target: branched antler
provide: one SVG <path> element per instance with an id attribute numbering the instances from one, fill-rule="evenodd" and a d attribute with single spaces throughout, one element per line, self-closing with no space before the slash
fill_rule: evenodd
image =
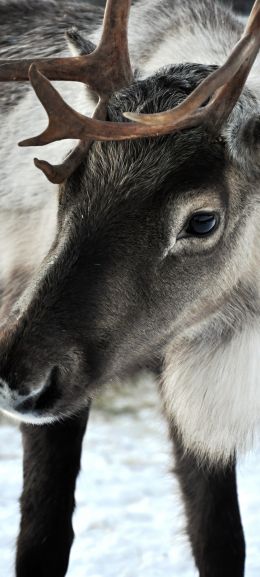
<path id="1" fill-rule="evenodd" d="M 77 139 L 81 141 L 78 146 L 61 165 L 53 166 L 43 161 L 35 160 L 35 164 L 41 169 L 52 182 L 61 182 L 75 171 L 93 140 L 123 140 L 162 135 L 204 123 L 217 131 L 228 118 L 238 99 L 260 48 L 260 0 L 256 0 L 244 33 L 224 65 L 207 77 L 182 103 L 171 110 L 156 114 L 147 114 L 125 113 L 126 117 L 134 123 L 117 123 L 105 121 L 108 100 L 114 92 L 129 85 L 133 79 L 128 50 L 127 33 L 127 25 L 131 0 L 107 0 L 102 36 L 99 45 L 91 54 L 74 58 L 4 62 L 0 62 L 0 80 L 30 80 L 37 95 L 49 116 L 49 125 L 41 135 L 21 142 L 21 146 L 38 146 L 64 139 Z M 84 82 L 99 96 L 99 103 L 92 118 L 88 118 L 72 109 L 62 98 L 46 77 L 52 80 L 74 80 Z M 208 100 L 208 104 L 202 106 Z"/>
<path id="2" fill-rule="evenodd" d="M 52 80 L 75 81 L 82 82 L 91 88 L 99 97 L 99 102 L 94 113 L 93 119 L 105 119 L 107 112 L 107 102 L 113 93 L 130 84 L 133 78 L 128 49 L 127 28 L 131 0 L 107 0 L 101 39 L 97 48 L 90 54 L 78 57 L 47 59 L 36 59 L 20 61 L 0 61 L 0 81 L 23 81 L 30 80 L 37 95 L 47 112 L 49 119 L 49 124 L 46 130 L 37 137 L 26 140 L 19 145 L 24 146 L 39 146 L 63 139 L 77 139 L 81 141 L 61 165 L 53 166 L 45 161 L 35 160 L 36 166 L 42 170 L 51 182 L 60 183 L 73 173 L 84 157 L 91 144 L 92 138 L 88 135 L 83 120 L 91 121 L 68 106 L 44 75 Z"/>

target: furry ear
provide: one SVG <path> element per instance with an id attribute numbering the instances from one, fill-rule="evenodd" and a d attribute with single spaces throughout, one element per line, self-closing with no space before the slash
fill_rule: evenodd
<path id="1" fill-rule="evenodd" d="M 69 48 L 73 56 L 80 56 L 87 55 L 91 53 L 96 49 L 96 45 L 82 36 L 76 27 L 73 27 L 66 32 L 66 36 Z M 86 86 L 88 96 L 95 105 L 98 101 L 97 95 Z"/>
<path id="2" fill-rule="evenodd" d="M 91 53 L 96 49 L 96 45 L 90 41 L 86 39 L 81 35 L 76 27 L 73 27 L 66 32 L 66 36 L 68 44 L 73 56 L 78 56 L 87 55 Z"/>
<path id="3" fill-rule="evenodd" d="M 260 110 L 258 102 L 249 91 L 245 91 L 245 93 L 237 104 L 230 117 L 228 124 L 224 130 L 224 138 L 227 143 L 230 155 L 236 163 L 242 166 L 242 168 L 251 174 L 255 173 L 259 175 L 260 169 Z"/>
<path id="4" fill-rule="evenodd" d="M 259 177 L 260 169 L 260 110 L 258 113 L 256 112 L 249 118 L 243 119 L 241 127 L 239 131 L 237 142 L 237 156 L 240 157 L 240 163 L 242 162 L 246 170 L 252 174 L 256 173 Z"/>
<path id="5" fill-rule="evenodd" d="M 259 152 L 260 146 L 260 111 L 259 114 L 256 114 L 247 121 L 244 125 L 242 132 L 242 139 L 244 146 L 245 146 L 251 149 L 252 153 L 256 154 L 255 153 Z"/>

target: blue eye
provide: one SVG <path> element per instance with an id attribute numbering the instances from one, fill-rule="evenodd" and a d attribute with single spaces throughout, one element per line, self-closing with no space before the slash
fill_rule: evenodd
<path id="1" fill-rule="evenodd" d="M 199 237 L 208 235 L 214 231 L 218 223 L 218 217 L 213 213 L 200 212 L 202 213 L 197 213 L 193 215 L 189 221 L 186 231 L 186 234 Z"/>

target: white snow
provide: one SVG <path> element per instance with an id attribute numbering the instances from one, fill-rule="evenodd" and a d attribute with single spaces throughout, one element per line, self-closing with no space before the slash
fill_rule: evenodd
<path id="1" fill-rule="evenodd" d="M 158 407 L 158 399 L 151 383 L 147 381 L 144 386 L 134 385 L 112 395 L 107 394 L 100 404 L 93 410 L 84 444 L 81 473 L 78 480 L 76 496 L 77 508 L 74 518 L 76 537 L 72 551 L 68 577 L 165 577 L 175 575 L 179 577 L 196 577 L 197 573 L 193 563 L 184 530 L 184 522 L 177 484 L 169 471 L 172 465 L 166 429 Z M 13 577 L 15 543 L 19 522 L 18 499 L 22 483 L 22 454 L 20 434 L 17 428 L 6 423 L 0 429 L 0 577 Z M 260 534 L 260 463 L 259 454 L 253 454 L 242 461 L 239 466 L 239 488 L 241 508 L 247 543 L 247 577 L 260 577 L 260 552 L 259 548 Z"/>

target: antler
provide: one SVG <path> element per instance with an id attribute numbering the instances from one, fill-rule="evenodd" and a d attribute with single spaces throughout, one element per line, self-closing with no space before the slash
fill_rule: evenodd
<path id="1" fill-rule="evenodd" d="M 0 64 L 0 80 L 25 80 L 29 77 L 36 93 L 49 116 L 49 127 L 39 136 L 22 142 L 21 146 L 38 146 L 63 139 L 71 138 L 81 139 L 80 144 L 62 165 L 54 167 L 43 161 L 35 161 L 36 165 L 43 170 L 50 180 L 60 182 L 72 173 L 84 155 L 92 140 L 123 140 L 164 135 L 182 129 L 196 126 L 203 123 L 217 130 L 227 120 L 241 93 L 260 47 L 260 0 L 256 0 L 244 33 L 224 65 L 207 77 L 182 103 L 171 110 L 156 114 L 147 114 L 125 113 L 125 117 L 136 122 L 132 123 L 122 123 L 104 122 L 106 105 L 113 92 L 131 83 L 133 77 L 130 65 L 127 42 L 127 24 L 131 0 L 107 0 L 102 38 L 97 49 L 91 55 L 75 58 L 28 61 Z M 53 80 L 75 80 L 84 82 L 99 95 L 100 101 L 92 119 L 83 116 L 66 104 L 44 74 Z M 210 98 L 208 105 L 201 106 Z"/>
<path id="2" fill-rule="evenodd" d="M 36 93 L 46 110 L 49 117 L 49 125 L 42 135 L 22 142 L 20 146 L 39 146 L 62 139 L 81 139 L 80 143 L 61 165 L 53 166 L 44 161 L 34 160 L 37 167 L 41 169 L 52 182 L 61 183 L 71 174 L 80 163 L 91 144 L 91 138 L 83 128 L 85 116 L 81 115 L 68 106 L 43 74 L 45 74 L 52 80 L 78 81 L 86 84 L 98 95 L 99 99 L 93 118 L 105 119 L 107 111 L 107 102 L 113 93 L 130 84 L 133 78 L 128 49 L 127 28 L 131 0 L 107 0 L 104 18 L 102 35 L 98 47 L 90 54 L 78 57 L 49 59 L 16 60 L 9 62 L 0 60 L 0 81 L 23 81 L 30 80 Z"/>

